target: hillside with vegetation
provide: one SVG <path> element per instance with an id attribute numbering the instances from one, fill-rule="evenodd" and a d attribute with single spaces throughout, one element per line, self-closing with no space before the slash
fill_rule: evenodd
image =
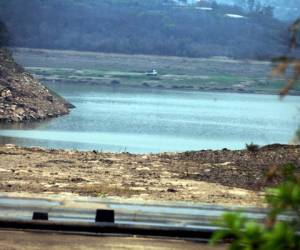
<path id="1" fill-rule="evenodd" d="M 7 27 L 11 34 L 11 45 L 18 47 L 22 47 L 107 52 L 133 54 L 147 54 L 198 57 L 224 56 L 235 58 L 267 59 L 284 53 L 286 41 L 283 37 L 287 37 L 287 25 L 273 18 L 272 11 L 256 11 L 249 13 L 238 7 L 213 3 L 210 8 L 204 8 L 192 6 L 180 6 L 169 0 L 160 1 L 130 0 L 68 0 L 64 1 L 58 0 L 47 1 L 43 0 L 11 0 L 9 1 L 0 1 L 0 16 L 5 22 Z"/>

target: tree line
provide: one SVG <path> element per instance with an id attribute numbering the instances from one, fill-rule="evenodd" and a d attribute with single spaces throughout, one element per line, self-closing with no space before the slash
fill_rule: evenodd
<path id="1" fill-rule="evenodd" d="M 194 57 L 226 56 L 234 58 L 243 58 L 266 59 L 283 53 L 285 48 L 283 39 L 287 25 L 275 19 L 271 12 L 253 11 L 247 14 L 241 7 L 212 3 L 212 10 L 204 10 L 198 7 L 183 7 L 176 5 L 170 0 L 72 0 L 12 0 L 8 1 L 0 0 L 0 17 L 5 23 L 10 33 L 10 46 L 55 49 L 66 49 L 133 54 L 149 54 Z M 225 15 L 229 13 L 244 16 L 243 18 L 233 18 Z"/>

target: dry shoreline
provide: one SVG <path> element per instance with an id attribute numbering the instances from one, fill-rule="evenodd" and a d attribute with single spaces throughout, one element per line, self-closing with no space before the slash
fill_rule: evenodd
<path id="1" fill-rule="evenodd" d="M 50 193 L 72 193 L 87 196 L 130 198 L 144 200 L 171 201 L 188 201 L 214 204 L 248 206 L 263 204 L 263 187 L 274 184 L 276 180 L 268 184 L 265 179 L 265 174 L 270 167 L 281 166 L 287 162 L 293 162 L 297 167 L 300 172 L 300 146 L 274 145 L 265 146 L 255 153 L 245 150 L 232 151 L 228 150 L 222 150 L 216 151 L 208 150 L 180 153 L 149 154 L 137 155 L 126 153 L 117 154 L 113 153 L 86 152 L 63 150 L 53 150 L 38 148 L 24 148 L 13 145 L 0 146 L 0 192 L 21 192 L 45 194 Z"/>

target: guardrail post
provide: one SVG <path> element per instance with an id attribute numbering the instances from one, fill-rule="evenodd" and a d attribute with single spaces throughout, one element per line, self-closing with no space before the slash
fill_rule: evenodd
<path id="1" fill-rule="evenodd" d="M 48 220 L 48 213 L 44 212 L 33 212 L 32 220 Z"/>
<path id="2" fill-rule="evenodd" d="M 103 209 L 99 209 L 97 210 L 96 211 L 96 215 L 95 222 L 101 222 L 114 223 L 115 221 L 115 217 L 114 210 L 107 210 Z"/>

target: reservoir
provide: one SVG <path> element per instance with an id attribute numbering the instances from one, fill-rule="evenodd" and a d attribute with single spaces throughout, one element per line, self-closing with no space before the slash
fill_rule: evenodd
<path id="1" fill-rule="evenodd" d="M 108 87 L 75 83 L 51 83 L 45 84 L 64 97 L 77 107 L 68 115 L 44 121 L 27 124 L 1 125 L 0 136 L 0 144 L 12 143 L 23 146 L 38 146 L 50 148 L 119 152 L 142 153 L 173 152 L 192 150 L 215 149 L 244 149 L 246 144 L 254 143 L 261 145 L 290 142 L 300 122 L 299 115 L 300 97 L 290 95 L 281 101 L 276 95 L 225 93 L 157 89 L 125 87 Z"/>

